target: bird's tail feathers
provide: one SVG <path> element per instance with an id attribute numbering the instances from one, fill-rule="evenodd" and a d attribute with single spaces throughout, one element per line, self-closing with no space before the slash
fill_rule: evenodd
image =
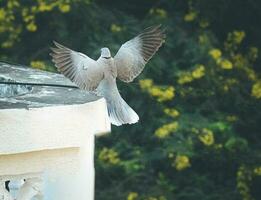
<path id="1" fill-rule="evenodd" d="M 132 124 L 138 122 L 139 118 L 139 117 L 135 111 L 128 105 L 120 95 L 116 95 L 116 97 L 113 101 L 109 102 L 107 102 L 108 111 L 111 123 L 117 126 L 119 126 L 123 124 Z"/>
<path id="2" fill-rule="evenodd" d="M 117 126 L 119 126 L 123 124 L 132 124 L 138 122 L 139 118 L 139 117 L 136 113 L 124 100 L 121 96 L 118 90 L 115 79 L 111 79 L 107 80 L 108 79 L 103 79 L 100 83 L 96 91 L 95 91 L 98 96 L 103 96 L 106 100 L 107 108 L 111 123 Z"/>

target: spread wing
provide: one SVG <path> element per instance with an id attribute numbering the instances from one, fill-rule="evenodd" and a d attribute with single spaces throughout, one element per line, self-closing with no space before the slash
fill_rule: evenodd
<path id="1" fill-rule="evenodd" d="M 56 47 L 50 49 L 54 52 L 50 53 L 53 59 L 52 60 L 57 68 L 59 72 L 63 74 L 76 84 L 79 88 L 91 91 L 95 90 L 103 78 L 103 69 L 101 65 L 100 65 L 94 60 L 90 58 L 84 54 L 72 50 L 56 42 L 54 42 L 54 43 Z"/>
<path id="2" fill-rule="evenodd" d="M 141 33 L 139 35 L 123 44 L 115 56 L 114 60 L 116 64 L 118 75 L 117 75 L 119 79 L 125 82 L 130 82 L 140 74 L 145 66 L 145 64 L 149 61 L 159 48 L 162 44 L 164 42 L 165 36 L 164 32 L 160 26 L 155 26 L 147 28 Z"/>

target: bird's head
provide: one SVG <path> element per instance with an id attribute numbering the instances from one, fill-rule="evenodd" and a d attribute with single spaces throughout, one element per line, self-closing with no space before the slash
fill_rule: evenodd
<path id="1" fill-rule="evenodd" d="M 102 48 L 101 49 L 101 57 L 107 59 L 111 58 L 111 54 L 109 49 L 106 47 Z"/>

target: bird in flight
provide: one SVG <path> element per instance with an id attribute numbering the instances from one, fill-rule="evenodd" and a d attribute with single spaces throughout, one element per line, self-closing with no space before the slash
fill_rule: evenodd
<path id="1" fill-rule="evenodd" d="M 52 60 L 59 71 L 77 85 L 81 89 L 94 92 L 96 95 L 104 97 L 106 100 L 108 112 L 111 123 L 117 126 L 124 124 L 132 124 L 138 122 L 139 118 L 137 114 L 125 101 L 121 96 L 118 90 L 116 82 L 116 78 L 128 83 L 133 81 L 142 71 L 146 64 L 156 52 L 165 40 L 165 34 L 160 25 L 154 26 L 144 29 L 142 32 L 132 39 L 126 42 L 121 46 L 116 55 L 113 58 L 108 47 L 101 48 L 101 55 L 96 61 L 84 54 L 70 49 L 56 42 L 54 42 L 55 47 L 50 49 L 53 51 L 49 54 L 52 56 Z"/>

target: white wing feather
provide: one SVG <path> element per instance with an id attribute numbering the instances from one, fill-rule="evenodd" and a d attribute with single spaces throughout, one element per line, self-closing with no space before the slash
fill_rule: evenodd
<path id="1" fill-rule="evenodd" d="M 76 84 L 79 88 L 91 91 L 95 90 L 103 78 L 103 67 L 100 65 L 94 60 L 90 58 L 86 55 L 82 53 L 74 51 L 56 42 L 54 42 L 56 48 L 52 48 L 50 49 L 54 52 L 49 55 L 51 55 L 53 59 L 52 60 L 57 68 L 59 72 L 63 73 L 63 74 Z"/>
<path id="2" fill-rule="evenodd" d="M 165 37 L 164 31 L 160 29 L 160 25 L 158 26 L 150 27 L 146 29 L 141 33 L 139 35 L 123 44 L 115 56 L 114 59 L 117 69 L 117 77 L 121 80 L 125 82 L 130 82 L 140 74 L 145 66 L 145 65 L 157 51 L 164 41 Z"/>

